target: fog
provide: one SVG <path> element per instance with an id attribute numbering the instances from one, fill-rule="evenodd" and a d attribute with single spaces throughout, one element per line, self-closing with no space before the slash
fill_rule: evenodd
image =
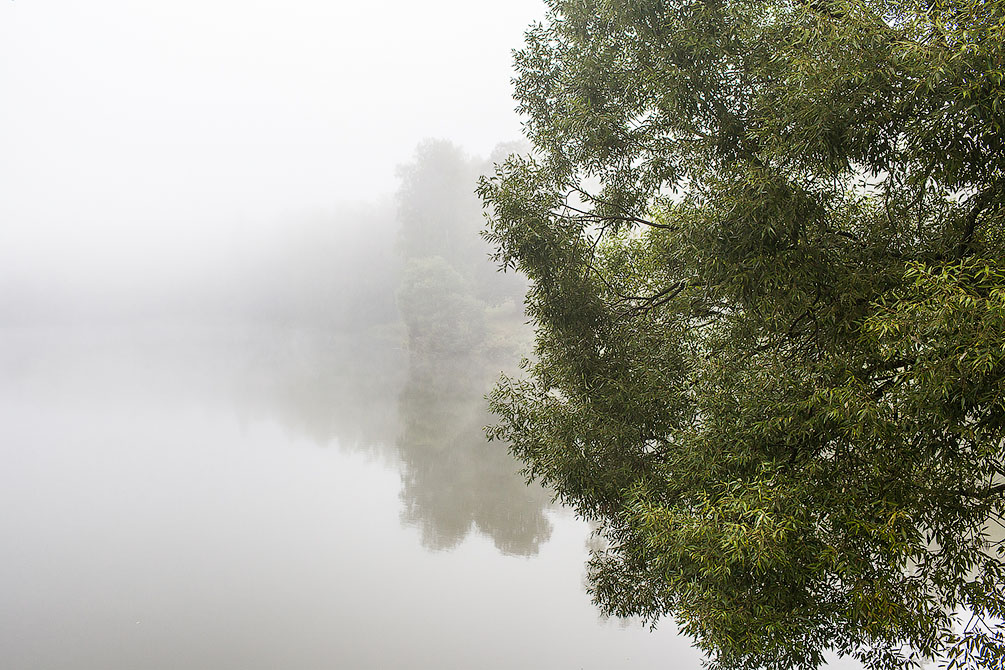
<path id="1" fill-rule="evenodd" d="M 519 138 L 519 124 L 509 97 L 510 49 L 518 45 L 525 26 L 544 12 L 537 2 L 522 1 L 486 6 L 464 2 L 223 2 L 219 1 L 133 2 L 111 0 L 91 3 L 21 0 L 0 4 L 0 80 L 6 103 L 0 107 L 0 278 L 6 310 L 26 308 L 48 298 L 82 302 L 143 300 L 203 281 L 212 284 L 229 280 L 233 267 L 275 244 L 294 244 L 309 219 L 347 226 L 344 243 L 363 243 L 360 233 L 387 234 L 362 224 L 349 236 L 352 219 L 362 216 L 374 221 L 397 188 L 396 166 L 408 161 L 419 142 L 428 137 L 448 138 L 474 155 L 486 156 L 497 143 Z"/>
<path id="2" fill-rule="evenodd" d="M 583 584 L 590 530 L 539 487 L 526 485 L 503 445 L 485 443 L 485 394 L 500 371 L 513 370 L 532 345 L 522 308 L 523 281 L 497 272 L 478 233 L 483 219 L 474 181 L 520 141 L 520 125 L 510 98 L 511 54 L 528 24 L 544 15 L 540 2 L 227 2 L 216 0 L 158 2 L 13 0 L 0 6 L 0 370 L 0 650 L 2 665 L 20 669 L 441 667 L 699 667 L 700 657 L 669 623 L 656 630 L 598 617 Z"/>
<path id="3" fill-rule="evenodd" d="M 589 527 L 552 502 L 550 492 L 526 484 L 503 445 L 485 443 L 485 394 L 500 371 L 511 370 L 530 347 L 519 277 L 497 273 L 478 234 L 482 219 L 474 182 L 520 138 L 510 95 L 510 51 L 544 7 L 529 0 L 489 5 L 465 2 L 71 2 L 20 0 L 0 4 L 0 184 L 0 589 L 0 660 L 18 669 L 582 667 L 698 667 L 699 657 L 670 625 L 658 631 L 598 617 L 583 586 Z"/>

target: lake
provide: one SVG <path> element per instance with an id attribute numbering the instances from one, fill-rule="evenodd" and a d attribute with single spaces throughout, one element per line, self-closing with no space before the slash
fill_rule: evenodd
<path id="1" fill-rule="evenodd" d="M 669 622 L 653 633 L 636 622 L 600 618 L 583 586 L 591 529 L 539 489 L 525 485 L 503 445 L 485 442 L 480 428 L 491 420 L 481 398 L 498 372 L 464 359 L 411 361 L 395 328 L 348 334 L 253 324 L 206 326 L 150 320 L 140 324 L 56 324 L 0 330 L 0 537 L 2 541 L 0 639 L 5 667 L 23 669 L 300 668 L 699 668 L 700 656 Z"/>

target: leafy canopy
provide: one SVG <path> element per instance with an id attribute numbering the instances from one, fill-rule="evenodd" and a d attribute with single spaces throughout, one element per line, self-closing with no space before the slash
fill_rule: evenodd
<path id="1" fill-rule="evenodd" d="M 592 595 L 605 612 L 656 621 L 669 615 L 708 653 L 714 666 L 726 668 L 816 668 L 826 652 L 855 656 L 870 668 L 909 668 L 927 657 L 987 668 L 1005 663 L 1005 564 L 1001 529 L 1005 512 L 1005 264 L 1003 235 L 1005 183 L 1005 4 L 998 0 L 551 0 L 548 20 L 529 29 L 525 48 L 516 54 L 516 95 L 535 153 L 507 159 L 478 189 L 491 212 L 486 233 L 503 267 L 520 269 L 532 282 L 526 306 L 537 327 L 536 355 L 524 379 L 504 379 L 491 396 L 499 421 L 489 436 L 507 440 L 530 476 L 546 483 L 584 516 L 599 521 L 609 545 L 590 561 Z"/>

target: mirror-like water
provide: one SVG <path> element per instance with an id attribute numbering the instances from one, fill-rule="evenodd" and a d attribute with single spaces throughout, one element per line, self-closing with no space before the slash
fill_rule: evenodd
<path id="1" fill-rule="evenodd" d="M 497 371 L 477 361 L 445 357 L 408 358 L 397 330 L 337 336 L 310 330 L 245 328 L 186 328 L 153 322 L 146 327 L 3 330 L 0 360 L 0 419 L 2 426 L 0 484 L 0 583 L 5 601 L 0 613 L 0 642 L 6 667 L 27 669 L 208 668 L 540 668 L 699 667 L 699 655 L 668 626 L 654 634 L 636 624 L 599 619 L 582 586 L 589 530 L 515 475 L 516 465 L 499 445 L 485 444 L 480 427 L 489 420 L 479 398 Z"/>

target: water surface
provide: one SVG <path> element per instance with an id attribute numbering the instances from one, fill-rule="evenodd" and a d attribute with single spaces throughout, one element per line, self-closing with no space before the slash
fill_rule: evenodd
<path id="1" fill-rule="evenodd" d="M 589 529 L 538 489 L 526 487 L 502 448 L 483 440 L 480 427 L 489 420 L 480 397 L 495 372 L 470 360 L 410 359 L 395 329 L 336 335 L 315 330 L 248 325 L 211 328 L 151 322 L 144 325 L 11 328 L 2 331 L 0 362 L 0 534 L 4 559 L 0 563 L 0 642 L 6 667 L 27 669 L 290 668 L 602 668 L 699 667 L 699 655 L 668 625 L 652 634 L 637 623 L 600 619 L 583 588 Z"/>

